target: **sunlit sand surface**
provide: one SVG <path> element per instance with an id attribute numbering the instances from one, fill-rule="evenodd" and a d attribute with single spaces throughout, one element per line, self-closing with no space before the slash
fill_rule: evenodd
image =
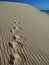
<path id="1" fill-rule="evenodd" d="M 0 2 L 0 47 L 1 45 L 0 51 L 1 61 L 1 65 L 49 65 L 49 16 L 44 13 L 43 13 L 30 5 L 19 3 L 4 2 Z"/>

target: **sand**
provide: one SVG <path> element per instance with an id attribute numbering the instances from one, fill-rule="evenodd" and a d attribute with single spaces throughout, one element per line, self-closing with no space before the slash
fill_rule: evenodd
<path id="1" fill-rule="evenodd" d="M 13 25 L 12 24 L 14 24 L 15 21 L 16 19 L 16 16 L 19 16 L 21 24 L 19 26 L 22 27 L 22 31 L 19 34 L 21 34 L 21 35 L 26 37 L 27 41 L 24 42 L 29 46 L 29 43 L 32 46 L 32 52 L 34 47 L 34 48 L 35 51 L 34 51 L 36 53 L 37 52 L 37 56 L 41 57 L 39 55 L 41 54 L 42 55 L 40 51 L 41 51 L 40 49 L 42 49 L 45 52 L 45 54 L 48 54 L 47 56 L 48 56 L 48 58 L 45 56 L 45 57 L 43 57 L 43 59 L 46 57 L 46 60 L 43 61 L 43 60 L 41 60 L 41 58 L 40 58 L 40 62 L 39 62 L 39 60 L 37 60 L 38 58 L 35 56 L 35 59 L 34 60 L 36 59 L 36 61 L 33 62 L 32 64 L 30 64 L 30 65 L 34 65 L 34 62 L 35 62 L 35 65 L 42 65 L 43 63 L 45 65 L 47 64 L 47 65 L 49 64 L 48 58 L 49 58 L 49 56 L 48 56 L 49 55 L 49 16 L 46 14 L 36 9 L 36 8 L 32 7 L 31 5 L 23 4 L 22 3 L 12 3 L 12 2 L 0 2 L 0 28 L 2 33 L 0 33 L 0 39 L 1 39 L 1 50 L 0 50 L 1 59 L 3 60 L 1 61 L 1 65 L 9 65 L 8 60 L 9 60 L 9 56 L 11 53 L 14 53 L 14 51 L 13 51 L 14 50 L 9 47 L 8 42 L 9 40 L 11 40 L 11 36 L 13 35 L 9 32 L 11 28 L 12 29 L 13 28 Z M 27 50 L 31 49 L 30 47 Z M 9 39 L 9 35 L 10 35 L 10 39 Z M 34 57 L 31 55 L 32 58 Z M 28 56 L 31 59 L 29 55 Z M 28 60 L 31 63 L 30 60 Z M 26 47 L 25 44 L 24 45 Z M 28 51 L 30 53 L 30 51 Z M 38 53 L 40 54 L 38 55 Z M 6 62 L 4 63 L 4 61 Z M 29 65 L 29 63 L 27 65 Z M 3 43 L 4 42 L 4 44 Z M 24 49 L 26 49 L 24 48 Z M 41 48 L 39 49 L 39 48 Z M 38 51 L 37 50 L 38 49 Z M 23 52 L 24 53 L 24 51 Z M 40 63 L 41 62 L 41 64 Z M 33 60 L 32 61 L 33 61 Z M 38 63 L 37 63 L 38 62 Z"/>

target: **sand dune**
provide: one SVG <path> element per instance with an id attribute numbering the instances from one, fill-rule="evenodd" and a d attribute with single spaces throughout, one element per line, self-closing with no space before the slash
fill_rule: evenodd
<path id="1" fill-rule="evenodd" d="M 16 3 L 6 2 L 0 2 L 0 28 L 1 32 L 0 35 L 1 45 L 0 43 L 1 47 L 0 51 L 1 59 L 1 65 L 10 65 L 9 62 L 11 53 L 13 56 L 13 54 L 16 55 L 13 53 L 18 53 L 15 57 L 16 60 L 15 61 L 15 65 L 49 65 L 49 16 L 44 13 L 41 12 L 35 8 L 29 5 L 24 4 L 20 3 Z M 18 38 L 18 40 L 16 39 L 18 42 L 17 47 L 13 46 L 15 48 L 10 48 L 10 45 L 9 47 L 8 42 L 12 40 L 13 42 L 12 36 L 17 34 L 22 36 L 20 37 L 21 39 L 20 40 Z M 14 26 L 18 26 L 22 28 L 23 29 L 19 31 L 21 32 L 17 31 L 16 32 L 17 33 L 12 33 L 9 31 L 12 30 Z M 17 22 L 17 24 L 13 22 L 17 21 L 18 20 L 19 23 L 20 21 L 19 25 Z M 18 16 L 17 20 L 16 19 L 17 15 Z M 17 42 L 15 40 L 13 41 Z M 19 61 L 16 61 L 17 59 Z M 21 43 L 19 42 L 20 41 L 21 41 Z"/>

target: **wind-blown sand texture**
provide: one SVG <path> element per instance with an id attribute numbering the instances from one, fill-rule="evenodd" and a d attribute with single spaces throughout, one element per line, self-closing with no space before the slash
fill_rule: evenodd
<path id="1" fill-rule="evenodd" d="M 14 54 L 14 59 L 15 57 L 14 62 L 15 62 L 14 65 L 49 65 L 49 16 L 44 13 L 41 12 L 35 8 L 29 5 L 24 4 L 20 3 L 22 4 L 18 3 L 4 2 L 0 2 L 0 38 L 1 42 L 0 44 L 1 48 L 0 51 L 1 61 L 1 65 L 11 65 L 9 64 L 10 58 L 11 53 L 13 56 Z M 24 37 L 19 40 L 17 39 L 18 41 L 18 42 L 22 40 L 23 42 L 18 44 L 14 43 L 13 44 L 13 48 L 11 48 L 8 44 L 8 42 L 13 40 L 12 37 L 13 35 L 17 35 L 15 34 L 22 35 L 21 37 Z M 16 30 L 16 33 L 14 29 L 12 32 L 14 33 L 11 33 L 10 30 L 12 30 L 15 25 L 16 27 L 16 23 L 13 22 L 16 22 L 16 18 L 17 16 L 20 18 L 18 18 L 20 23 L 18 24 L 17 22 L 17 26 L 21 27 L 19 28 L 21 29 L 22 27 L 22 30 L 18 31 L 18 33 Z M 20 37 L 16 37 L 18 38 Z M 25 38 L 26 36 L 26 40 Z"/>

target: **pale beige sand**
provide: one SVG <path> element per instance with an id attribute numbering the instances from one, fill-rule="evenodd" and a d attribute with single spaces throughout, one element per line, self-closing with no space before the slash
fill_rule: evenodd
<path id="1" fill-rule="evenodd" d="M 9 41 L 9 31 L 11 28 L 11 24 L 13 24 L 17 15 L 20 16 L 21 20 L 22 20 L 20 26 L 21 26 L 23 30 L 22 30 L 21 34 L 27 38 L 27 46 L 30 42 L 30 44 L 34 49 L 39 48 L 40 48 L 45 52 L 49 54 L 49 16 L 44 13 L 41 12 L 35 8 L 29 5 L 17 3 L 10 3 L 4 2 L 0 2 L 0 28 L 3 33 L 4 34 L 1 33 L 0 39 L 1 37 L 2 39 L 2 34 L 3 36 L 5 44 L 7 44 L 8 48 L 8 52 L 7 50 L 6 53 L 9 59 L 8 53 L 9 51 L 9 56 L 11 53 L 10 49 L 7 43 Z M 3 40 L 1 45 L 4 56 L 5 56 L 3 48 L 4 48 L 3 45 Z M 46 65 L 44 62 L 42 62 L 42 59 L 41 62 L 41 63 L 45 64 L 44 65 Z M 2 63 L 4 64 L 0 64 L 3 65 L 5 64 L 3 63 L 4 59 L 1 60 L 3 60 Z M 6 49 L 6 45 L 5 46 L 5 51 Z M 47 65 L 49 65 L 48 64 L 46 61 Z M 40 64 L 38 65 L 42 65 L 43 64 Z M 7 61 L 8 62 L 7 60 L 6 65 L 7 65 Z M 7 31 L 7 35 L 6 33 Z M 37 65 L 39 64 L 35 64 Z M 13 53 L 13 50 L 12 51 Z"/>

